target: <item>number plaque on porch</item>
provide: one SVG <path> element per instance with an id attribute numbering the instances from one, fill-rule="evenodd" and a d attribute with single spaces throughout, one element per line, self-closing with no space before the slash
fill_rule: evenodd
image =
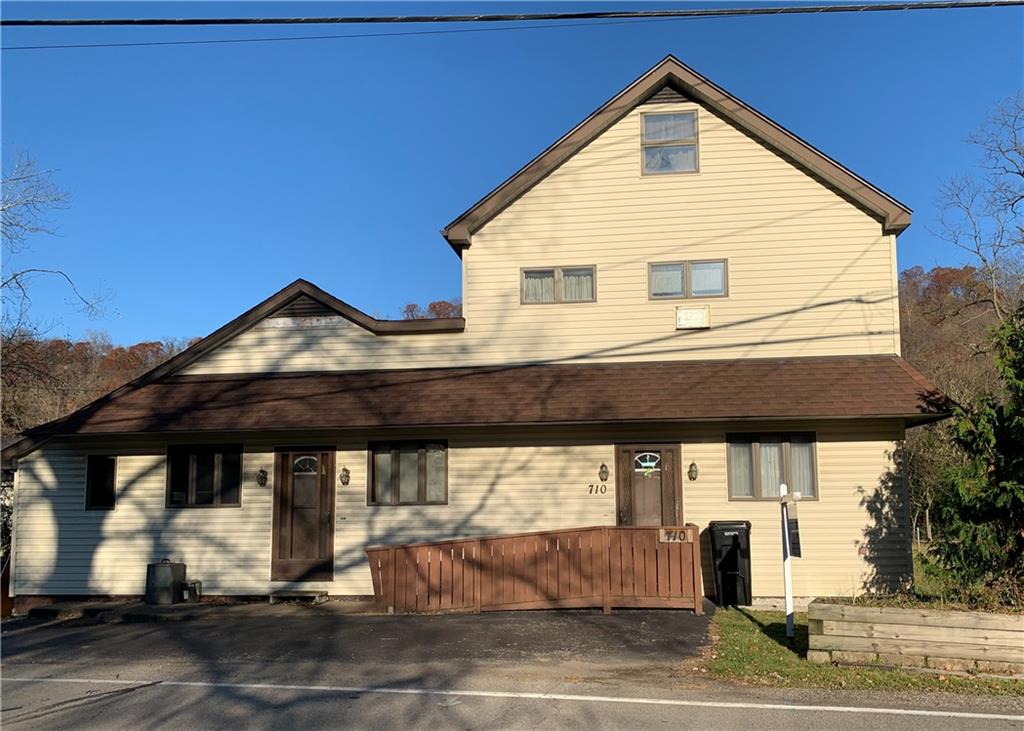
<path id="1" fill-rule="evenodd" d="M 687 529 L 683 528 L 663 528 L 659 530 L 659 542 L 664 543 L 686 543 L 692 540 Z"/>

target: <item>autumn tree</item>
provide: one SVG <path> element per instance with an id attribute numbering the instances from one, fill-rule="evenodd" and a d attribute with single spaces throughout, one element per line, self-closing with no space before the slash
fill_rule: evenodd
<path id="1" fill-rule="evenodd" d="M 26 339 L 20 346 L 20 368 L 8 368 L 6 362 L 0 373 L 5 399 L 1 419 L 5 439 L 13 437 L 26 429 L 54 419 L 75 410 L 160 364 L 186 347 L 188 342 L 184 340 L 147 341 L 128 346 L 113 345 L 106 333 L 90 333 L 86 339 L 77 341 L 53 338 Z"/>
<path id="2" fill-rule="evenodd" d="M 904 357 L 924 371 L 942 392 L 959 401 L 967 399 L 982 390 L 998 390 L 999 379 L 992 360 L 988 357 L 990 328 L 998 322 L 987 296 L 982 274 L 973 266 L 937 267 L 930 270 L 914 267 L 902 272 L 899 283 L 902 349 Z M 933 533 L 932 515 L 935 504 L 946 484 L 946 475 L 962 461 L 962 454 L 954 442 L 947 422 L 908 431 L 904 447 L 903 463 L 910 490 L 911 516 L 916 535 L 931 540 Z"/>
<path id="3" fill-rule="evenodd" d="M 403 319 L 407 320 L 428 319 L 440 319 L 462 317 L 462 305 L 460 299 L 440 300 L 430 302 L 425 308 L 418 304 L 412 303 L 405 305 L 402 311 Z"/>

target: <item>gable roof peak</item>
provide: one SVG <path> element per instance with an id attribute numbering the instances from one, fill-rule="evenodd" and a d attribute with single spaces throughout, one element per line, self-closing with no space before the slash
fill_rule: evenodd
<path id="1" fill-rule="evenodd" d="M 470 246 L 473 234 L 598 136 L 668 84 L 722 116 L 797 166 L 802 168 L 880 221 L 885 234 L 898 234 L 911 224 L 911 209 L 772 120 L 729 93 L 669 53 L 634 81 L 445 227 L 441 233 L 457 253 Z"/>
<path id="2" fill-rule="evenodd" d="M 299 278 L 247 311 L 163 363 L 70 414 L 29 430 L 34 433 L 94 411 L 113 400 L 176 373 L 231 339 L 245 332 L 301 298 L 307 298 L 322 308 L 317 314 L 333 314 L 343 317 L 377 336 L 462 332 L 465 328 L 465 319 L 461 317 L 414 320 L 379 320 L 344 302 L 307 280 Z M 294 316 L 302 316 L 307 313 L 299 311 Z"/>

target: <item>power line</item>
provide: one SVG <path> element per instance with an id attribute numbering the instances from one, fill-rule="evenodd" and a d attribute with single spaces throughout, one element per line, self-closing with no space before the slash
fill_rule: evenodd
<path id="1" fill-rule="evenodd" d="M 552 20 L 588 20 L 638 18 L 715 17 L 758 15 L 858 12 L 998 7 L 1024 4 L 1024 0 L 950 0 L 942 1 L 852 4 L 839 4 L 745 8 L 701 8 L 629 11 L 599 11 L 499 14 L 398 16 L 283 17 L 271 18 L 169 18 L 71 19 L 0 19 L 0 26 L 20 27 L 57 26 L 176 26 L 330 24 L 428 23 L 509 22 Z"/>
<path id="2" fill-rule="evenodd" d="M 525 25 L 489 28 L 469 28 L 371 33 L 360 33 L 300 36 L 262 37 L 249 38 L 155 41 L 37 45 L 0 47 L 0 51 L 12 51 L 58 49 L 103 48 L 223 44 L 277 42 L 391 37 L 458 34 L 467 33 L 504 32 L 515 31 L 609 26 L 672 21 L 676 18 L 657 18 L 653 19 L 633 19 L 572 23 L 563 23 L 539 25 Z"/>

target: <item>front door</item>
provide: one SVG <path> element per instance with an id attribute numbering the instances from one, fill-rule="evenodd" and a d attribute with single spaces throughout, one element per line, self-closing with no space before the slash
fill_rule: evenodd
<path id="1" fill-rule="evenodd" d="M 622 525 L 645 526 L 668 526 L 681 525 L 680 472 L 680 447 L 676 445 L 651 444 L 647 445 L 619 445 L 617 452 L 617 524 Z"/>
<path id="2" fill-rule="evenodd" d="M 291 581 L 333 581 L 333 558 L 334 526 L 332 521 L 334 500 L 334 449 L 315 448 L 282 450 L 276 453 L 275 464 L 273 527 L 272 580 Z"/>

